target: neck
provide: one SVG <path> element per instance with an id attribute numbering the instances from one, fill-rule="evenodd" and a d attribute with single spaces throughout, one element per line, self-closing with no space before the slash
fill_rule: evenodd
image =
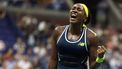
<path id="1" fill-rule="evenodd" d="M 69 30 L 72 35 L 80 35 L 80 32 L 82 28 L 81 27 L 81 23 L 77 23 L 79 24 L 70 24 Z"/>

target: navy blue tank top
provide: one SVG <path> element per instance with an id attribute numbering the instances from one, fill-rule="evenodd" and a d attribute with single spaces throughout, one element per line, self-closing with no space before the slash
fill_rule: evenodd
<path id="1" fill-rule="evenodd" d="M 72 41 L 68 40 L 67 34 L 68 34 L 69 25 L 67 25 L 62 33 L 59 37 L 57 41 L 57 44 L 56 44 L 58 51 L 58 61 L 62 61 L 75 62 L 80 62 L 81 64 L 85 64 L 87 60 L 88 56 L 88 50 L 87 45 L 86 34 L 87 28 L 83 28 L 83 30 L 81 32 L 80 38 L 78 40 L 74 41 Z"/>

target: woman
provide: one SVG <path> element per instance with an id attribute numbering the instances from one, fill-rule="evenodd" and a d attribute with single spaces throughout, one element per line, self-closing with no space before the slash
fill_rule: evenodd
<path id="1" fill-rule="evenodd" d="M 106 50 L 105 49 L 102 42 L 100 42 L 95 33 L 84 25 L 87 24 L 89 20 L 89 14 L 87 6 L 85 4 L 77 3 L 78 4 L 74 4 L 70 11 L 70 17 L 69 19 L 70 23 L 69 25 L 56 27 L 54 33 L 51 38 L 52 50 L 52 54 L 49 63 L 48 69 L 87 69 L 89 65 L 89 64 L 86 64 L 89 56 L 90 65 L 90 67 L 94 67 L 98 64 L 102 62 L 103 62 L 103 57 Z M 95 60 L 94 58 L 96 58 L 96 62 Z M 92 56 L 93 54 L 93 58 Z M 96 52 L 93 52 L 94 51 Z"/>

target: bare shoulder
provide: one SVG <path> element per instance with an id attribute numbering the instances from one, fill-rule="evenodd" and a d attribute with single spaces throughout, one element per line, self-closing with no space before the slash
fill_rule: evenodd
<path id="1" fill-rule="evenodd" d="M 96 38 L 97 36 L 97 35 L 92 29 L 88 28 L 87 31 L 87 37 L 91 39 L 92 38 Z"/>
<path id="2" fill-rule="evenodd" d="M 55 44 L 51 46 L 54 46 L 54 48 L 58 38 L 62 32 L 64 30 L 65 26 L 58 26 L 54 28 L 56 29 L 54 30 L 52 36 L 48 39 L 48 43 L 53 44 Z"/>
<path id="3" fill-rule="evenodd" d="M 94 31 L 88 28 L 87 33 L 88 42 L 91 47 L 97 47 L 99 45 L 103 44 L 101 40 Z"/>
<path id="4" fill-rule="evenodd" d="M 65 27 L 66 26 L 57 26 L 55 29 L 55 31 L 59 32 L 57 33 L 62 33 Z"/>
<path id="5" fill-rule="evenodd" d="M 56 41 L 60 35 L 63 31 L 65 27 L 66 26 L 57 26 L 54 31 L 53 36 L 53 37 Z"/>

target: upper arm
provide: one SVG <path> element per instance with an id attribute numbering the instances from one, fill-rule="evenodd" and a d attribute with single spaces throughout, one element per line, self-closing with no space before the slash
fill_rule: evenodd
<path id="1" fill-rule="evenodd" d="M 59 27 L 56 27 L 52 35 L 49 39 L 48 43 L 50 43 L 51 47 L 51 59 L 53 60 L 57 60 L 57 49 L 56 45 L 58 38 L 60 35 L 62 31 L 62 27 L 61 26 L 57 26 Z"/>
<path id="2" fill-rule="evenodd" d="M 104 40 L 103 40 L 99 37 L 97 36 L 95 32 L 92 31 L 92 32 L 88 30 L 87 35 L 88 39 L 89 53 L 90 61 L 90 65 L 91 67 L 94 66 L 97 55 L 97 51 L 99 45 L 100 46 L 104 45 Z"/>
<path id="3" fill-rule="evenodd" d="M 100 46 L 105 45 L 105 44 L 104 40 L 100 37 L 98 37 L 96 33 L 89 29 L 88 30 L 87 34 L 89 35 L 87 35 L 88 39 L 88 43 L 90 48 L 92 47 L 96 47 Z"/>
<path id="4" fill-rule="evenodd" d="M 87 32 L 88 44 L 89 52 L 90 62 L 91 62 L 95 60 L 97 58 L 95 58 L 97 55 L 97 51 L 98 39 L 96 35 L 97 34 L 92 31 L 91 33 L 91 30 L 88 30 Z M 90 63 L 90 64 L 91 64 L 92 63 Z"/>

